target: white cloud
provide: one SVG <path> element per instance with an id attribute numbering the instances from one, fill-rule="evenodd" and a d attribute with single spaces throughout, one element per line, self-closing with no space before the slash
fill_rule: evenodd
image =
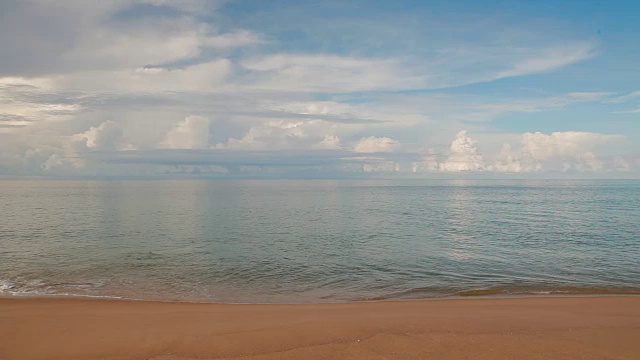
<path id="1" fill-rule="evenodd" d="M 613 98 L 611 93 L 580 91 L 551 96 L 527 96 L 519 92 L 507 97 L 461 91 L 403 91 L 436 89 L 552 71 L 595 56 L 595 43 L 571 39 L 559 32 L 551 38 L 522 24 L 505 36 L 504 29 L 491 29 L 476 38 L 477 24 L 461 27 L 454 23 L 457 33 L 420 31 L 408 40 L 406 30 L 375 32 L 386 37 L 362 36 L 335 30 L 350 25 L 338 18 L 330 30 L 325 23 L 315 39 L 305 38 L 307 29 L 301 29 L 300 41 L 279 38 L 283 25 L 276 22 L 269 28 L 245 28 L 236 25 L 261 23 L 225 18 L 227 13 L 215 13 L 224 1 L 192 0 L 117 0 L 100 2 L 35 0 L 9 3 L 0 26 L 0 137 L 0 172 L 6 173 L 95 171 L 120 164 L 97 164 L 101 151 L 132 149 L 152 150 L 158 147 L 177 150 L 214 148 L 240 150 L 358 152 L 369 159 L 351 164 L 360 171 L 408 171 L 420 153 L 425 159 L 414 163 L 413 171 L 489 171 L 506 172 L 555 171 L 604 171 L 636 167 L 630 150 L 612 166 L 615 151 L 604 155 L 592 136 L 564 133 L 536 135 L 532 133 L 499 149 L 478 148 L 472 138 L 463 132 L 450 144 L 442 135 L 467 126 L 473 134 L 481 134 L 497 116 L 513 113 L 556 111 L 587 102 L 628 101 L 636 98 L 637 92 Z M 193 165 L 166 171 L 187 173 L 213 170 Z M 216 119 L 216 130 L 211 135 L 209 118 Z M 129 157 L 132 152 L 117 152 L 116 156 Z M 431 149 L 426 152 L 418 149 L 420 145 Z M 600 144 L 610 147 L 611 139 Z"/>
<path id="2" fill-rule="evenodd" d="M 610 141 L 623 140 L 624 136 L 584 132 L 556 132 L 549 134 L 537 132 L 535 133 L 526 133 L 522 135 L 521 161 L 527 162 L 536 169 L 555 170 L 601 171 L 604 165 L 602 161 L 596 157 L 593 151 L 597 147 Z"/>
<path id="3" fill-rule="evenodd" d="M 608 92 L 571 92 L 569 93 L 551 96 L 528 98 L 501 102 L 497 102 L 484 99 L 480 97 L 471 97 L 461 98 L 455 101 L 444 102 L 447 106 L 446 110 L 450 116 L 467 121 L 484 121 L 494 119 L 496 116 L 509 113 L 526 112 L 537 112 L 555 110 L 566 108 L 578 104 L 593 102 L 597 102 L 608 98 L 612 94 Z"/>
<path id="4" fill-rule="evenodd" d="M 152 5 L 168 7 L 180 10 L 180 11 L 198 13 L 206 13 L 214 10 L 218 8 L 223 2 L 219 0 L 137 0 L 136 2 L 147 4 L 152 4 Z"/>
<path id="5" fill-rule="evenodd" d="M 514 148 L 511 144 L 505 143 L 497 154 L 488 156 L 479 153 L 476 142 L 464 131 L 460 131 L 456 136 L 450 147 L 448 154 L 444 161 L 438 161 L 438 155 L 432 152 L 424 156 L 423 160 L 413 164 L 413 172 L 429 172 L 440 171 L 444 172 L 479 171 L 505 173 L 524 173 L 548 171 L 557 172 L 592 172 L 615 171 L 629 171 L 630 167 L 629 163 L 622 158 L 618 157 L 607 160 L 603 159 L 597 155 L 599 149 L 603 146 L 624 140 L 624 136 L 584 132 L 555 132 L 547 135 L 541 132 L 520 134 L 520 144 L 518 148 Z"/>
<path id="6" fill-rule="evenodd" d="M 496 172 L 512 173 L 529 172 L 540 171 L 542 167 L 539 163 L 535 164 L 524 164 L 521 162 L 519 154 L 515 153 L 512 148 L 511 144 L 503 144 L 503 145 L 492 168 Z"/>
<path id="7" fill-rule="evenodd" d="M 417 173 L 434 172 L 439 171 L 439 164 L 437 155 L 434 149 L 426 149 L 426 155 L 423 156 L 421 160 L 412 163 L 412 172 Z"/>
<path id="8" fill-rule="evenodd" d="M 601 100 L 609 97 L 613 94 L 610 92 L 592 92 L 585 91 L 581 92 L 571 92 L 566 95 L 567 99 L 572 99 L 584 101 L 592 101 Z"/>
<path id="9" fill-rule="evenodd" d="M 88 130 L 82 133 L 73 135 L 72 137 L 73 141 L 79 141 L 89 149 L 98 150 L 116 150 L 123 146 L 122 142 L 123 132 L 119 124 L 113 121 L 107 121 L 96 127 L 92 127 Z"/>
<path id="10" fill-rule="evenodd" d="M 13 136 L 0 141 L 0 162 L 0 174 L 3 168 L 8 169 L 8 174 L 27 175 L 40 175 L 44 174 L 63 175 L 71 175 L 83 170 L 87 170 L 92 164 L 87 159 L 87 154 L 93 152 L 132 149 L 131 145 L 126 143 L 123 131 L 118 123 L 114 121 L 107 121 L 84 131 L 69 135 L 65 135 L 45 130 L 17 138 Z"/>
<path id="11" fill-rule="evenodd" d="M 219 144 L 218 148 L 245 149 L 279 149 L 292 147 L 292 143 L 306 136 L 303 128 L 304 122 L 300 121 L 270 121 L 266 123 L 251 127 L 241 139 L 230 138 L 225 144 Z"/>
<path id="12" fill-rule="evenodd" d="M 73 119 L 77 114 L 83 110 L 83 105 L 67 101 L 63 96 L 55 96 L 49 97 L 45 95 L 54 87 L 50 79 L 38 78 L 6 77 L 0 77 L 0 126 L 0 132 L 13 132 L 12 130 L 31 125 L 38 122 L 53 121 L 61 122 L 67 120 Z"/>
<path id="13" fill-rule="evenodd" d="M 95 92 L 144 93 L 161 93 L 181 91 L 204 92 L 213 90 L 222 85 L 230 72 L 231 64 L 227 59 L 220 59 L 177 69 L 139 67 L 134 69 L 117 71 L 97 71 L 77 73 L 73 76 L 59 76 L 51 78 L 55 85 L 62 89 L 77 90 L 83 89 Z"/>
<path id="14" fill-rule="evenodd" d="M 568 171 L 591 172 L 598 172 L 620 168 L 613 162 L 608 162 L 598 157 L 597 152 L 601 146 L 624 140 L 624 136 L 584 132 L 556 132 L 549 134 L 537 133 L 522 133 L 520 148 L 515 152 L 508 143 L 504 145 L 494 164 L 489 168 L 493 171 L 502 172 L 530 172 L 547 171 L 564 172 Z"/>
<path id="15" fill-rule="evenodd" d="M 477 171 L 484 170 L 485 166 L 483 156 L 478 153 L 475 142 L 466 133 L 466 131 L 460 131 L 456 136 L 450 146 L 450 154 L 446 161 L 439 164 L 439 169 L 442 171 L 452 172 L 467 171 Z"/>
<path id="16" fill-rule="evenodd" d="M 393 172 L 401 172 L 401 165 L 393 161 L 380 161 L 378 162 L 367 163 L 362 165 L 362 171 L 367 173 L 378 172 L 382 172 L 386 173 Z"/>
<path id="17" fill-rule="evenodd" d="M 61 171 L 70 171 L 87 167 L 88 162 L 84 155 L 89 151 L 129 150 L 134 149 L 132 145 L 124 143 L 123 131 L 119 124 L 114 121 L 106 121 L 81 133 L 74 134 L 62 140 L 59 147 L 49 147 L 48 150 L 52 154 L 39 166 L 44 172 Z M 36 148 L 27 152 L 27 157 L 32 150 L 36 153 L 42 153 L 43 148 Z"/>
<path id="18" fill-rule="evenodd" d="M 622 103 L 637 99 L 640 99 L 640 91 L 634 91 L 624 95 L 615 97 L 607 100 L 607 102 L 612 103 Z"/>
<path id="19" fill-rule="evenodd" d="M 47 1 L 37 0 L 20 2 L 7 6 L 7 14 L 0 26 L 0 45 L 3 49 L 3 56 L 0 60 L 0 76 L 12 74 L 30 75 L 39 74 L 67 74 L 88 71 L 119 71 L 151 65 L 159 65 L 195 59 L 208 49 L 222 50 L 250 46 L 263 42 L 260 35 L 245 29 L 234 29 L 228 32 L 221 32 L 215 25 L 202 21 L 198 16 L 216 9 L 219 5 L 211 1 L 145 1 L 129 0 L 101 1 L 99 5 L 80 1 Z M 142 10 L 137 17 L 119 19 L 118 14 L 142 3 L 152 4 L 181 11 L 180 16 L 169 16 L 148 18 Z"/>
<path id="20" fill-rule="evenodd" d="M 166 175 L 173 174 L 189 174 L 193 175 L 210 174 L 228 174 L 229 170 L 225 167 L 212 165 L 176 165 L 170 166 L 166 165 L 161 167 L 160 172 Z"/>
<path id="21" fill-rule="evenodd" d="M 402 63 L 396 60 L 361 58 L 319 54 L 310 55 L 296 54 L 277 54 L 242 61 L 242 66 L 250 72 L 241 79 L 241 84 L 258 89 L 307 91 L 340 91 L 344 92 L 374 90 L 412 88 L 418 88 L 424 86 L 423 75 L 406 71 Z"/>
<path id="22" fill-rule="evenodd" d="M 397 140 L 386 137 L 376 137 L 372 136 L 370 137 L 362 138 L 354 145 L 353 150 L 359 153 L 369 153 L 388 152 L 392 152 L 398 149 L 400 144 Z"/>
<path id="23" fill-rule="evenodd" d="M 342 147 L 340 138 L 336 135 L 331 134 L 325 136 L 322 141 L 314 145 L 314 148 L 323 149 L 341 149 Z"/>
<path id="24" fill-rule="evenodd" d="M 619 111 L 613 113 L 640 113 L 640 108 L 631 110 L 623 111 Z"/>
<path id="25" fill-rule="evenodd" d="M 336 124 L 320 120 L 297 119 L 280 119 L 265 121 L 264 120 L 256 125 L 251 126 L 241 138 L 232 138 L 225 142 L 217 145 L 218 148 L 262 150 L 303 149 L 337 149 L 341 148 L 340 137 L 333 133 L 339 128 Z"/>
<path id="26" fill-rule="evenodd" d="M 348 130 L 361 131 L 367 127 L 380 126 L 385 127 L 406 126 L 429 122 L 429 117 L 423 111 L 428 99 L 423 98 L 410 104 L 404 101 L 405 97 L 397 97 L 393 95 L 386 95 L 373 101 L 362 103 L 355 103 L 347 101 L 288 101 L 270 105 L 270 110 L 282 112 L 300 117 L 312 117 L 336 123 L 350 125 Z"/>
<path id="27" fill-rule="evenodd" d="M 200 149 L 209 147 L 209 136 L 210 120 L 204 116 L 191 116 L 187 117 L 169 130 L 160 146 L 164 148 L 175 149 Z"/>
<path id="28" fill-rule="evenodd" d="M 624 172 L 628 172 L 632 169 L 631 165 L 628 161 L 623 158 L 619 157 L 615 157 L 614 159 L 613 170 L 615 171 Z"/>
<path id="29" fill-rule="evenodd" d="M 509 69 L 498 73 L 496 77 L 501 78 L 510 77 L 547 72 L 593 57 L 595 54 L 595 46 L 591 43 L 577 43 L 579 44 L 542 49 L 540 53 L 518 61 Z"/>
<path id="30" fill-rule="evenodd" d="M 507 46 L 499 51 L 493 48 L 471 47 L 467 49 L 443 50 L 436 56 L 422 59 L 417 64 L 402 57 L 374 58 L 343 56 L 328 54 L 302 54 L 284 53 L 246 59 L 240 63 L 249 73 L 243 76 L 240 83 L 254 88 L 276 90 L 323 91 L 348 92 L 374 90 L 431 89 L 445 88 L 506 78 L 552 71 L 592 57 L 595 52 L 595 45 L 591 43 L 579 43 L 567 46 L 550 46 L 531 48 L 511 48 Z M 478 59 L 487 65 L 479 68 L 473 61 Z"/>
<path id="31" fill-rule="evenodd" d="M 204 39 L 203 44 L 208 47 L 217 48 L 233 48 L 261 44 L 265 42 L 260 35 L 247 30 L 239 30 L 232 32 L 226 33 Z"/>

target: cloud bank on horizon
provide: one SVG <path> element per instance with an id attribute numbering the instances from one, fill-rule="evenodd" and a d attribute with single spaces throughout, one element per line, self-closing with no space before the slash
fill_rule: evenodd
<path id="1" fill-rule="evenodd" d="M 435 176 L 439 174 L 483 174 L 531 176 L 640 177 L 640 72 L 636 70 L 640 45 L 630 29 L 640 30 L 632 15 L 640 6 L 632 2 L 603 3 L 523 1 L 480 6 L 475 3 L 352 1 L 309 2 L 305 1 L 127 0 L 87 1 L 9 0 L 0 5 L 0 176 L 125 177 L 129 176 L 300 177 Z"/>

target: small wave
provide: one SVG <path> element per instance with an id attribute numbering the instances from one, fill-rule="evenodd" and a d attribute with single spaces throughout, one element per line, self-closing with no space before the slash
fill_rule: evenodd
<path id="1" fill-rule="evenodd" d="M 435 288 L 425 287 L 423 288 L 417 288 L 411 289 L 404 291 L 392 293 L 388 294 L 356 299 L 356 301 L 380 301 L 398 299 L 409 299 L 432 298 L 440 298 L 455 295 L 451 289 L 439 288 Z"/>
<path id="2" fill-rule="evenodd" d="M 59 297 L 92 298 L 102 299 L 127 300 L 143 300 L 136 298 L 129 298 L 121 296 L 105 295 L 91 295 L 87 294 L 67 293 L 46 293 L 44 294 L 26 294 L 23 296 L 34 296 L 55 297 Z"/>
<path id="3" fill-rule="evenodd" d="M 494 288 L 475 289 L 456 292 L 455 296 L 467 297 L 486 296 L 533 296 L 556 295 L 640 295 L 640 288 L 623 288 L 577 287 L 568 287 L 546 288 L 538 289 L 515 287 L 492 287 Z"/>
<path id="4" fill-rule="evenodd" d="M 89 283 L 54 283 L 56 284 L 51 284 L 47 286 L 50 288 L 58 288 L 77 289 L 82 290 L 95 288 L 97 284 Z"/>
<path id="5" fill-rule="evenodd" d="M 19 296 L 70 296 L 99 297 L 118 298 L 120 297 L 109 296 L 98 294 L 92 294 L 91 291 L 104 285 L 100 283 L 81 282 L 75 283 L 71 282 L 53 283 L 47 283 L 39 279 L 19 280 L 15 280 L 0 279 L 0 296 L 4 295 Z"/>
<path id="6" fill-rule="evenodd" d="M 392 293 L 384 295 L 357 298 L 353 301 L 375 301 L 396 300 L 419 299 L 431 299 L 461 297 L 493 297 L 512 296 L 516 297 L 521 296 L 559 296 L 564 295 L 569 296 L 573 295 L 577 296 L 582 295 L 586 296 L 591 295 L 640 295 L 640 288 L 639 288 L 572 287 L 540 288 L 504 287 L 496 287 L 477 289 L 473 289 L 457 291 L 450 288 L 433 288 L 427 287 L 410 289 L 405 291 Z"/>
<path id="7" fill-rule="evenodd" d="M 226 303 L 287 303 L 310 302 L 337 302 L 434 299 L 469 297 L 510 297 L 620 295 L 640 295 L 640 287 L 595 287 L 534 285 L 530 286 L 509 286 L 505 285 L 481 288 L 469 288 L 465 289 L 449 287 L 418 287 L 401 291 L 392 292 L 387 289 L 388 293 L 384 294 L 384 290 L 379 288 L 371 289 L 365 294 L 357 294 L 341 291 L 319 294 L 315 293 L 307 298 L 292 290 L 291 294 L 282 293 L 282 298 L 274 299 L 268 298 L 275 301 L 264 301 L 266 295 L 255 289 L 257 293 L 243 297 L 232 296 L 226 297 L 216 297 L 210 291 L 200 292 L 193 292 L 186 288 L 181 291 L 165 292 L 156 288 L 157 292 L 141 291 L 128 292 L 124 289 L 111 289 L 105 281 L 47 282 L 36 279 L 0 279 L 0 296 L 39 297 L 77 297 L 138 300 L 167 301 L 219 302 Z"/>
<path id="8" fill-rule="evenodd" d="M 9 292 L 14 286 L 15 285 L 11 282 L 7 280 L 4 280 L 0 279 L 0 293 L 7 292 Z"/>
<path id="9" fill-rule="evenodd" d="M 24 295 L 26 296 L 33 295 L 37 296 L 46 294 L 46 288 L 44 288 L 44 283 L 40 280 L 34 279 L 22 282 L 3 279 L 0 279 L 0 295 L 6 294 L 16 296 Z"/>

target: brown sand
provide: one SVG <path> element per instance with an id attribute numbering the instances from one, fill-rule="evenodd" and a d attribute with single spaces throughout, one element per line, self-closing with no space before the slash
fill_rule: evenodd
<path id="1" fill-rule="evenodd" d="M 586 297 L 581 298 L 475 299 L 310 305 L 229 305 L 62 299 L 0 299 L 0 360 L 35 359 L 142 359 L 165 360 L 192 359 L 534 359 L 640 359 L 640 297 Z"/>

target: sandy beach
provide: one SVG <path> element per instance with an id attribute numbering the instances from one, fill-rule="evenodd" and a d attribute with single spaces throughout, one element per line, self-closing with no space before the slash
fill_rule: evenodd
<path id="1" fill-rule="evenodd" d="M 584 297 L 580 298 L 552 298 L 462 299 L 309 305 L 244 305 L 173 303 L 57 298 L 24 299 L 0 298 L 0 360 L 38 359 L 142 359 L 165 360 L 192 359 L 524 359 L 638 359 L 640 350 L 640 297 Z"/>

